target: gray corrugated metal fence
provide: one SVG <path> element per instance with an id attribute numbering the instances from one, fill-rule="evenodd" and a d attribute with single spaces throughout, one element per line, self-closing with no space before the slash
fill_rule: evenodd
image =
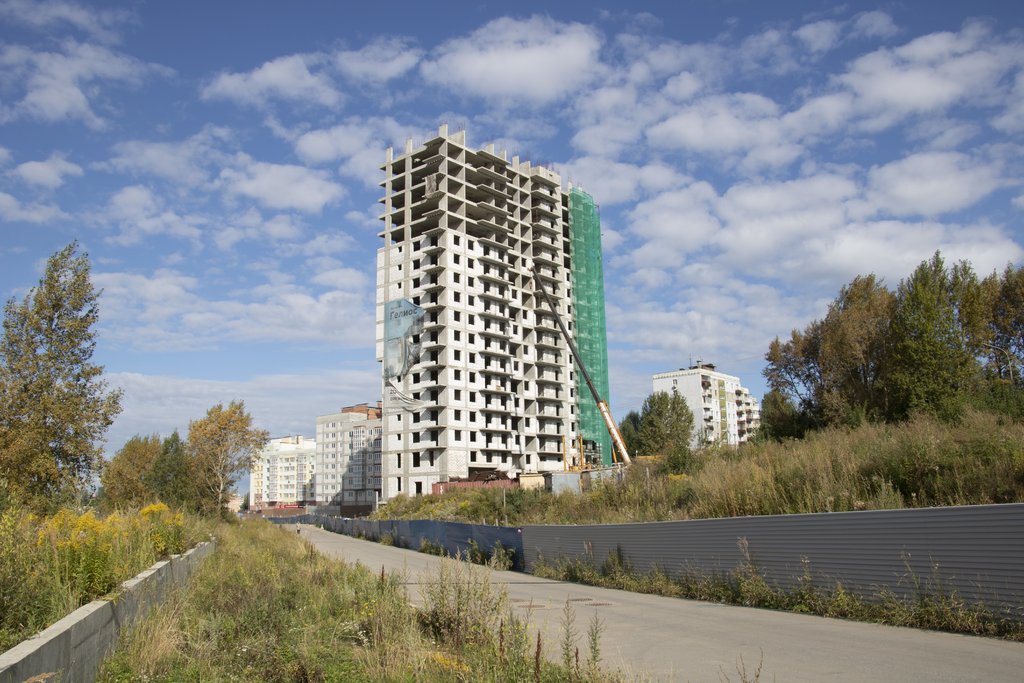
<path id="1" fill-rule="evenodd" d="M 981 602 L 1008 617 L 1024 620 L 1024 503 L 920 509 L 748 517 L 634 524 L 563 526 L 525 526 L 520 529 L 435 521 L 373 521 L 314 516 L 301 517 L 301 522 L 316 524 L 339 533 L 376 539 L 388 532 L 398 545 L 419 550 L 424 538 L 454 554 L 467 551 L 471 539 L 488 553 L 497 540 L 516 551 L 516 568 L 530 571 L 538 560 L 583 559 L 602 564 L 611 553 L 618 553 L 640 574 L 659 568 L 671 575 L 726 575 L 750 561 L 767 581 L 786 590 L 796 587 L 807 568 L 816 586 L 832 589 L 838 580 L 850 592 L 870 598 L 885 590 L 911 598 L 926 592 L 948 594 L 955 591 L 969 603 Z M 745 539 L 748 557 L 740 551 L 740 539 Z"/>
<path id="2" fill-rule="evenodd" d="M 521 530 L 517 528 L 426 520 L 390 520 L 374 521 L 312 515 L 308 515 L 300 518 L 270 519 L 276 523 L 300 523 L 317 525 L 334 532 L 376 540 L 388 533 L 396 545 L 418 551 L 426 541 L 443 549 L 452 556 L 468 554 L 473 543 L 479 550 L 491 554 L 499 541 L 503 548 L 514 550 L 513 569 L 524 570 L 524 550 Z"/>
<path id="3" fill-rule="evenodd" d="M 838 580 L 850 591 L 870 598 L 885 589 L 908 598 L 924 592 L 957 593 L 970 603 L 981 602 L 1012 617 L 1024 620 L 1024 504 L 749 517 L 632 524 L 572 526 L 525 526 L 522 531 L 528 571 L 539 560 L 592 559 L 599 565 L 617 551 L 640 574 L 659 568 L 671 575 L 725 575 L 747 562 L 738 544 L 745 538 L 751 563 L 771 584 L 789 589 L 797 586 L 806 566 L 818 587 L 832 588 Z"/>

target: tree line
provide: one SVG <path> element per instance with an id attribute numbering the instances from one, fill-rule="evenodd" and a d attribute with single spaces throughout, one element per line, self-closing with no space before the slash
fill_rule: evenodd
<path id="1" fill-rule="evenodd" d="M 776 338 L 769 346 L 764 373 L 770 390 L 762 401 L 762 432 L 769 438 L 800 437 L 809 430 L 868 422 L 900 422 L 919 412 L 955 422 L 970 407 L 1004 413 L 1016 418 L 1024 416 L 1021 369 L 1024 358 L 1024 268 L 1009 266 L 1002 272 L 980 278 L 966 260 L 948 266 L 939 251 L 921 264 L 892 291 L 874 275 L 858 276 L 840 290 L 823 319 L 813 321 L 802 330 L 793 330 L 786 341 Z"/>
<path id="2" fill-rule="evenodd" d="M 107 505 L 140 505 L 157 500 L 202 512 L 217 512 L 225 506 L 227 494 L 256 451 L 266 443 L 267 433 L 254 427 L 242 401 L 212 407 L 203 418 L 190 423 L 187 441 L 175 433 L 165 439 L 155 435 L 129 439 L 109 463 L 104 460 L 102 445 L 105 433 L 121 410 L 122 391 L 111 388 L 103 377 L 103 367 L 93 362 L 100 294 L 91 283 L 89 258 L 73 242 L 50 257 L 40 281 L 20 301 L 11 297 L 3 310 L 3 334 L 0 340 L 0 508 L 17 504 L 42 512 L 84 502 L 99 478 Z"/>
<path id="3" fill-rule="evenodd" d="M 205 514 L 216 514 L 226 507 L 228 494 L 240 475 L 249 467 L 252 458 L 267 442 L 268 432 L 253 427 L 252 420 L 241 401 L 233 401 L 226 408 L 220 403 L 209 409 L 205 417 L 190 423 L 187 440 L 182 440 L 177 430 L 162 440 L 158 434 L 145 436 L 137 435 L 128 440 L 103 468 L 101 478 L 100 501 L 106 507 L 138 507 L 157 500 L 172 506 Z"/>

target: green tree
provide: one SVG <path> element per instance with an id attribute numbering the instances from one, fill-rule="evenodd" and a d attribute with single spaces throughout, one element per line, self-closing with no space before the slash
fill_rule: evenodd
<path id="1" fill-rule="evenodd" d="M 220 513 L 225 507 L 229 490 L 237 481 L 239 475 L 249 467 L 253 457 L 268 441 L 267 431 L 253 427 L 251 415 L 246 412 L 243 401 L 232 401 L 226 409 L 221 403 L 211 407 L 204 418 L 190 422 L 187 449 L 190 473 L 198 494 L 198 506 L 201 511 L 209 513 Z"/>
<path id="2" fill-rule="evenodd" d="M 760 410 L 761 424 L 757 437 L 779 441 L 787 438 L 794 439 L 802 438 L 810 428 L 807 415 L 796 406 L 791 399 L 781 392 L 776 390 L 771 390 L 762 398 Z"/>
<path id="3" fill-rule="evenodd" d="M 153 491 L 158 499 L 173 507 L 180 508 L 193 506 L 196 498 L 194 485 L 190 478 L 185 442 L 181 439 L 176 429 L 172 434 L 164 439 L 157 455 L 145 479 L 147 487 Z"/>
<path id="4" fill-rule="evenodd" d="M 887 410 L 887 397 L 883 381 L 888 367 L 889 330 L 895 296 L 873 275 L 857 277 L 842 289 L 830 305 L 824 319 L 812 321 L 803 331 L 793 329 L 789 341 L 783 342 L 777 338 L 769 345 L 764 373 L 770 389 L 778 398 L 769 410 L 775 410 L 776 425 L 789 437 L 807 428 L 836 424 L 856 424 L 866 418 L 884 416 Z"/>
<path id="5" fill-rule="evenodd" d="M 637 453 L 638 444 L 638 434 L 640 422 L 640 414 L 636 411 L 630 411 L 624 418 L 619 425 L 619 430 L 628 452 L 632 455 Z"/>
<path id="6" fill-rule="evenodd" d="M 1009 264 L 998 281 L 998 288 L 993 303 L 991 321 L 992 335 L 991 346 L 987 348 L 990 366 L 998 377 L 1013 381 L 1018 386 L 1024 384 L 1022 376 L 1024 369 L 1024 266 L 1016 268 Z"/>
<path id="7" fill-rule="evenodd" d="M 109 389 L 102 377 L 103 367 L 91 362 L 96 343 L 95 325 L 98 319 L 98 294 L 90 281 L 90 266 L 87 254 L 76 254 L 78 243 L 73 243 L 51 256 L 38 286 L 31 289 L 22 301 L 8 300 L 4 309 L 3 338 L 0 347 L 0 476 L 20 499 L 38 508 L 50 507 L 75 497 L 90 483 L 102 464 L 101 441 L 120 408 L 121 391 Z"/>
<path id="8" fill-rule="evenodd" d="M 921 263 L 911 276 L 901 282 L 896 294 L 891 329 L 891 369 L 887 384 L 890 401 L 889 417 L 903 420 L 915 411 L 926 412 L 943 419 L 955 419 L 961 414 L 968 394 L 976 383 L 979 367 L 976 357 L 980 353 L 984 339 L 979 330 L 978 317 L 983 316 L 984 305 L 977 302 L 981 285 L 968 264 L 961 263 L 948 270 L 941 256 L 938 252 L 929 260 Z"/>
<path id="9" fill-rule="evenodd" d="M 154 434 L 147 436 L 134 436 L 128 440 L 109 462 L 103 468 L 101 479 L 104 503 L 109 507 L 140 507 L 156 499 L 158 495 L 146 484 L 153 466 L 161 452 L 161 441 L 159 435 Z"/>
<path id="10" fill-rule="evenodd" d="M 694 417 L 684 398 L 677 393 L 655 392 L 646 399 L 640 411 L 636 451 L 637 455 L 657 455 L 662 457 L 667 469 L 674 472 L 681 472 L 688 466 L 690 457 L 690 446 L 694 425 Z"/>

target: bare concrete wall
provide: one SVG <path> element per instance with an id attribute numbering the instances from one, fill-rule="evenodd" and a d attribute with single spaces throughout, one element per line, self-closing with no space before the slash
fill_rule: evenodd
<path id="1" fill-rule="evenodd" d="M 38 681 L 59 681 L 63 683 L 93 683 L 103 660 L 113 650 L 122 629 L 128 628 L 151 607 L 160 603 L 171 589 L 183 585 L 214 547 L 213 542 L 204 542 L 183 554 L 158 563 L 123 584 L 120 594 L 111 601 L 98 600 L 85 605 L 39 633 L 0 655 L 0 683 L 20 683 L 36 676 Z"/>

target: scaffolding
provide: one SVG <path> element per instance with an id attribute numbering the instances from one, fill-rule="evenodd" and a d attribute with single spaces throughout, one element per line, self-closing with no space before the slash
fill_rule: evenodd
<path id="1" fill-rule="evenodd" d="M 572 188 L 569 193 L 574 329 L 579 354 L 599 394 L 607 399 L 609 392 L 605 305 L 601 241 L 600 217 L 592 196 L 577 188 Z M 596 444 L 603 466 L 612 465 L 612 443 L 602 415 L 581 374 L 576 372 L 576 389 L 580 408 L 579 423 L 583 439 Z"/>

